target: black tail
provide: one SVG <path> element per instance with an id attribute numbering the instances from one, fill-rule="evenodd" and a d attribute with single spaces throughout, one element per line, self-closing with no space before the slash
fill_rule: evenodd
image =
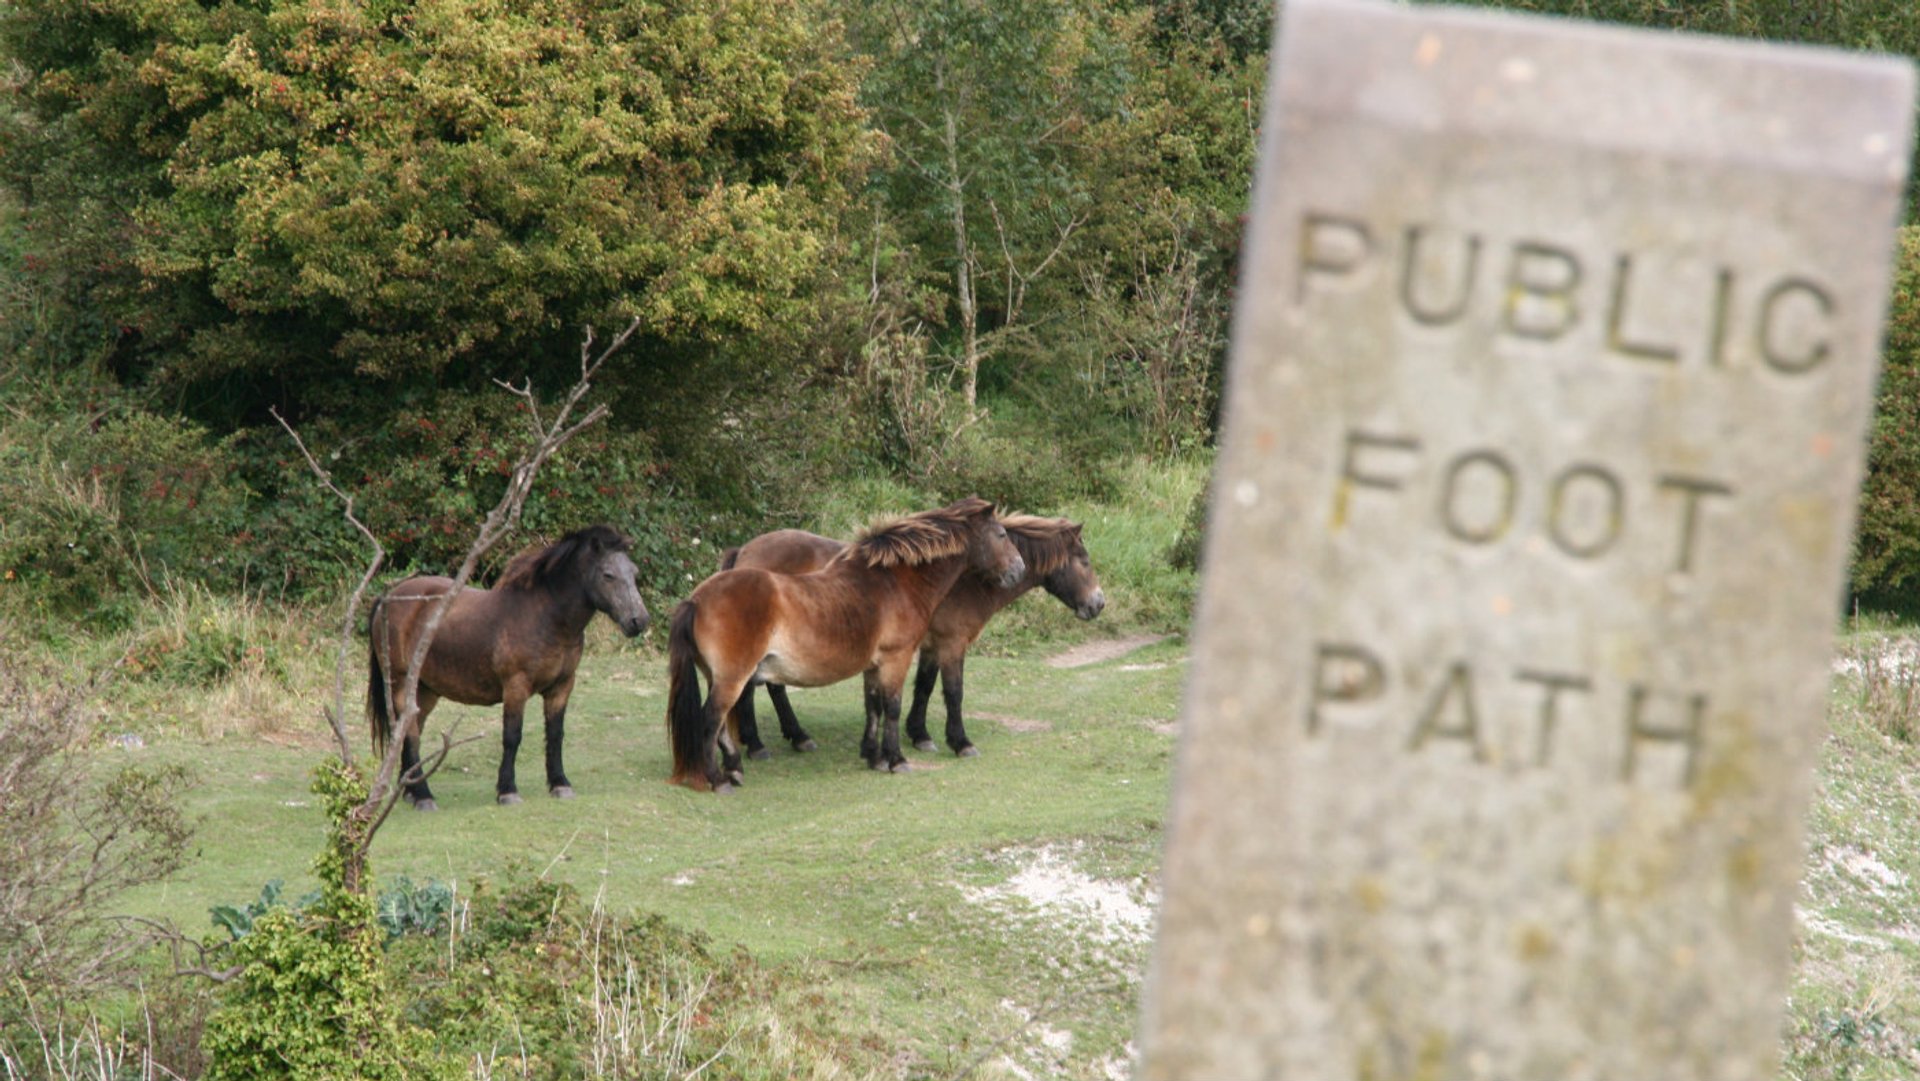
<path id="1" fill-rule="evenodd" d="M 690 600 L 681 603 L 673 612 L 668 639 L 669 658 L 668 725 L 674 763 L 672 782 L 702 784 L 707 778 L 705 716 L 701 698 L 696 660 L 697 648 L 693 633 L 697 605 Z"/>
<path id="2" fill-rule="evenodd" d="M 369 670 L 367 709 L 374 755 L 383 758 L 390 737 L 391 723 L 386 683 L 375 645 L 383 598 L 376 600 L 370 612 L 368 623 L 369 644 L 368 648 Z"/>
<path id="3" fill-rule="evenodd" d="M 737 563 L 741 547 L 733 547 L 725 550 L 722 554 L 719 570 L 724 571 L 734 569 Z"/>

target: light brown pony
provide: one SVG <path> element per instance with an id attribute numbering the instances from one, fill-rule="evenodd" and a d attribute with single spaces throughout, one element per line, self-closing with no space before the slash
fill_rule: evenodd
<path id="1" fill-rule="evenodd" d="M 650 618 L 637 590 L 629 540 L 612 526 L 598 525 L 571 533 L 555 544 L 514 557 L 492 590 L 466 589 L 451 603 L 426 654 L 418 685 L 418 722 L 403 734 L 402 777 L 408 799 L 421 811 L 437 807 L 425 779 L 417 776 L 418 742 L 428 716 L 441 698 L 472 705 L 503 704 L 503 752 L 495 788 L 499 804 L 519 803 L 514 772 L 526 701 L 536 693 L 542 697 L 548 787 L 553 796 L 564 799 L 574 795 L 562 765 L 565 711 L 583 646 L 584 628 L 596 611 L 607 613 L 629 638 L 643 632 Z M 375 603 L 370 614 L 368 709 L 376 755 L 382 754 L 390 737 L 393 688 L 399 688 L 432 602 L 448 593 L 452 579 L 422 575 L 395 584 Z"/>
<path id="2" fill-rule="evenodd" d="M 1068 520 L 1006 514 L 1000 519 L 1027 566 L 1025 575 L 1008 587 L 974 574 L 963 575 L 935 610 L 920 648 L 913 700 L 906 722 L 906 736 L 923 752 L 937 749 L 927 730 L 927 712 L 936 679 L 940 682 L 946 707 L 946 744 L 960 757 L 979 754 L 964 730 L 962 711 L 965 655 L 995 613 L 1039 585 L 1087 621 L 1101 613 L 1106 601 L 1082 538 L 1082 525 Z M 791 528 L 764 534 L 722 554 L 722 568 L 757 567 L 778 573 L 801 574 L 825 565 L 847 547 L 843 542 Z M 817 745 L 798 723 L 782 684 L 769 682 L 766 687 L 780 721 L 782 735 L 798 751 L 812 751 Z M 741 739 L 751 758 L 770 756 L 759 738 L 749 686 L 738 709 Z"/>
<path id="3" fill-rule="evenodd" d="M 861 752 L 872 769 L 906 770 L 898 735 L 900 696 L 908 668 L 935 608 L 968 569 L 1009 584 L 1025 575 L 1025 564 L 987 501 L 971 498 L 872 528 L 826 566 L 813 573 L 789 576 L 758 569 L 732 569 L 710 576 L 675 610 L 669 635 L 669 725 L 674 761 L 673 782 L 724 793 L 743 778 L 738 750 L 727 722 L 748 684 L 769 681 L 801 686 L 822 686 L 863 674 L 866 687 L 866 726 Z M 702 704 L 696 672 L 707 676 L 710 691 Z"/>

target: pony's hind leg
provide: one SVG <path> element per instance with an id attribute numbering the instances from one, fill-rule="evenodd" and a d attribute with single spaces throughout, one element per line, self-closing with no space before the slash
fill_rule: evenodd
<path id="1" fill-rule="evenodd" d="M 979 752 L 968 737 L 964 728 L 962 711 L 965 653 L 942 664 L 940 669 L 942 692 L 947 714 L 945 737 L 947 745 L 957 756 L 966 757 L 978 756 Z"/>
<path id="2" fill-rule="evenodd" d="M 796 752 L 810 752 L 818 749 L 816 742 L 800 725 L 791 705 L 785 685 L 769 683 L 767 689 L 769 698 L 779 719 L 782 737 L 787 740 Z"/>
<path id="3" fill-rule="evenodd" d="M 755 692 L 753 683 L 748 683 L 733 707 L 732 721 L 736 734 L 748 757 L 758 761 L 771 758 L 771 752 L 765 746 L 759 734 L 755 709 Z"/>
<path id="4" fill-rule="evenodd" d="M 703 758 L 706 779 L 714 792 L 723 794 L 732 791 L 736 784 L 743 782 L 743 773 L 739 750 L 730 729 L 730 715 L 734 705 L 740 698 L 747 682 L 743 676 L 723 681 L 717 669 L 710 678 L 710 690 L 704 705 L 705 737 L 703 741 Z"/>
<path id="5" fill-rule="evenodd" d="M 940 675 L 939 666 L 931 650 L 923 649 L 920 654 L 914 684 L 914 697 L 905 723 L 906 739 L 923 751 L 936 751 L 938 746 L 933 742 L 927 727 L 928 708 L 934 687 Z"/>
<path id="6" fill-rule="evenodd" d="M 418 811 L 436 811 L 437 805 L 423 773 L 419 751 L 420 739 L 428 715 L 437 703 L 438 697 L 428 692 L 418 691 L 416 696 L 417 712 L 415 723 L 408 728 L 402 741 L 399 777 L 403 786 L 405 797 Z"/>
<path id="7" fill-rule="evenodd" d="M 729 711 L 718 734 L 718 748 L 721 755 L 722 771 L 736 785 L 744 783 L 742 759 L 743 737 L 743 728 L 750 726 L 754 728 L 757 740 L 757 726 L 754 721 L 751 692 L 752 688 L 749 683 Z"/>
<path id="8" fill-rule="evenodd" d="M 886 769 L 891 772 L 907 772 L 911 767 L 901 751 L 899 735 L 900 707 L 900 687 L 904 680 L 904 669 L 898 673 L 899 678 L 889 682 L 885 673 L 875 669 L 866 674 L 867 725 L 862 744 L 863 755 L 871 769 Z"/>

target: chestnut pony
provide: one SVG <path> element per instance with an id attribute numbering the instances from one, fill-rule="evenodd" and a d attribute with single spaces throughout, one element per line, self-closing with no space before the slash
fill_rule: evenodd
<path id="1" fill-rule="evenodd" d="M 946 709 L 945 741 L 957 756 L 974 756 L 978 752 L 964 730 L 962 710 L 965 655 L 994 614 L 1036 586 L 1043 587 L 1084 620 L 1094 619 L 1104 608 L 1105 599 L 1082 538 L 1082 525 L 1066 520 L 1007 514 L 999 519 L 1026 563 L 1026 574 L 1007 587 L 976 574 L 963 575 L 934 612 L 920 649 L 913 701 L 906 722 L 906 737 L 924 752 L 937 749 L 927 730 L 928 708 L 936 680 L 940 682 Z M 847 547 L 844 543 L 804 531 L 788 529 L 764 534 L 723 554 L 721 568 L 755 567 L 786 574 L 806 573 L 826 564 Z M 798 751 L 812 751 L 816 745 L 798 723 L 782 684 L 768 682 L 767 689 L 780 721 L 782 735 Z M 752 758 L 769 756 L 758 735 L 749 686 L 738 711 L 742 741 Z"/>
<path id="2" fill-rule="evenodd" d="M 550 546 L 516 555 L 492 590 L 468 588 L 451 602 L 423 662 L 418 687 L 419 723 L 403 734 L 402 779 L 419 763 L 418 745 L 427 717 L 441 698 L 472 705 L 503 704 L 503 750 L 496 786 L 498 803 L 519 803 L 514 771 L 526 703 L 533 694 L 541 694 L 544 714 L 547 782 L 552 796 L 565 799 L 574 795 L 562 765 L 565 710 L 581 655 L 585 627 L 596 611 L 606 613 L 629 638 L 642 633 L 651 618 L 638 594 L 628 538 L 609 525 L 597 525 L 571 533 Z M 401 684 L 432 601 L 448 593 L 452 579 L 422 575 L 399 582 L 376 601 L 370 614 L 368 708 L 375 754 L 383 754 L 391 733 L 391 692 Z M 436 809 L 424 777 L 405 784 L 407 798 L 420 810 Z"/>
<path id="3" fill-rule="evenodd" d="M 862 674 L 866 684 L 866 724 L 861 753 L 873 769 L 906 770 L 898 739 L 900 696 L 908 668 L 935 609 L 964 572 L 972 570 L 1007 584 L 1025 575 L 1025 564 L 986 500 L 971 498 L 871 528 L 822 569 L 804 575 L 784 575 L 756 568 L 727 570 L 709 577 L 674 611 L 669 634 L 668 721 L 674 760 L 673 782 L 724 793 L 742 780 L 739 752 L 730 729 L 734 707 L 750 683 L 773 682 L 801 686 L 822 686 Z M 710 691 L 702 704 L 697 672 L 707 677 Z"/>

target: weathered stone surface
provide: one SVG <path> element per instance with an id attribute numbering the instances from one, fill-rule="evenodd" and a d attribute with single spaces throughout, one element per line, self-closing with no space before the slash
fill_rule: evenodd
<path id="1" fill-rule="evenodd" d="M 1164 879 L 1165 901 L 1143 1032 L 1145 1078 L 1756 1079 L 1775 1075 L 1802 830 L 1876 367 L 1890 250 L 1908 154 L 1912 81 L 1905 63 L 1439 9 L 1288 0 L 1245 265 Z"/>

